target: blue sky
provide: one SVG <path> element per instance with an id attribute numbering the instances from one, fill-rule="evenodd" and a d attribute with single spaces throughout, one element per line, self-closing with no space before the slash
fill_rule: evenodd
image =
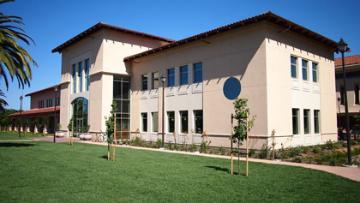
<path id="1" fill-rule="evenodd" d="M 360 54 L 360 28 L 359 24 L 360 18 L 360 1 L 322 0 L 304 0 L 298 1 L 292 0 L 254 0 L 248 1 L 236 0 L 232 1 L 222 0 L 169 0 L 165 1 L 115 0 L 17 0 L 13 3 L 8 3 L 0 6 L 1 12 L 11 15 L 17 15 L 24 18 L 26 33 L 34 39 L 36 46 L 25 47 L 37 62 L 39 66 L 33 69 L 33 78 L 31 82 L 31 87 L 27 87 L 23 90 L 19 89 L 15 80 L 7 92 L 2 80 L 0 80 L 0 88 L 5 91 L 10 108 L 19 109 L 19 96 L 60 82 L 61 55 L 50 52 L 53 48 L 100 21 L 111 24 L 177 40 L 242 19 L 257 15 L 270 10 L 277 14 L 337 41 L 342 37 L 347 41 L 352 51 L 351 54 Z M 24 109 L 29 109 L 29 98 L 25 98 L 24 103 Z"/>

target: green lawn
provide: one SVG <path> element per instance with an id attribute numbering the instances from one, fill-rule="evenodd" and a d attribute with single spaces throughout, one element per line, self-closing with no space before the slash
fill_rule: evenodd
<path id="1" fill-rule="evenodd" d="M 56 144 L 40 142 L 22 142 L 17 143 L 0 143 L 0 199 L 4 202 L 144 202 L 236 202 L 243 201 L 257 202 L 261 201 L 306 202 L 360 202 L 360 184 L 334 175 L 302 168 L 252 163 L 250 165 L 250 176 L 230 176 L 228 172 L 229 164 L 228 160 L 154 152 L 129 149 L 117 149 L 117 161 L 107 161 L 104 157 L 106 153 L 106 147 L 81 144 L 70 146 L 66 144 Z"/>

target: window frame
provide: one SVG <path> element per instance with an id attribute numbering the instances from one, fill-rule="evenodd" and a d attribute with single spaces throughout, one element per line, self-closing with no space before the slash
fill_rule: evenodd
<path id="1" fill-rule="evenodd" d="M 319 64 L 316 62 L 312 62 L 312 82 L 317 83 L 319 82 Z M 316 67 L 315 70 L 315 71 L 314 71 L 314 67 Z M 315 75 L 314 76 L 314 72 L 317 74 Z M 316 76 L 316 78 L 313 77 Z"/>
<path id="2" fill-rule="evenodd" d="M 292 134 L 295 135 L 299 135 L 300 133 L 300 112 L 299 108 L 292 108 Z M 295 129 L 294 122 L 294 118 L 296 118 L 296 127 Z M 295 116 L 294 114 L 294 110 L 296 114 Z"/>
<path id="3" fill-rule="evenodd" d="M 175 131 L 175 122 L 176 124 L 175 118 L 176 120 L 175 115 L 175 111 L 168 111 L 166 112 L 167 120 L 167 133 L 174 133 Z M 173 116 L 173 121 L 171 122 L 170 118 L 172 117 L 169 116 L 170 112 Z M 171 126 L 170 123 L 172 123 L 172 129 L 173 128 L 171 132 L 170 127 Z"/>
<path id="4" fill-rule="evenodd" d="M 179 69 L 179 84 L 180 86 L 189 84 L 189 72 L 188 65 L 182 65 L 184 66 L 180 66 Z"/>
<path id="5" fill-rule="evenodd" d="M 303 129 L 304 134 L 310 134 L 311 132 L 311 115 L 310 111 L 311 113 L 310 109 L 303 109 Z M 307 126 L 308 128 L 305 127 Z"/>
<path id="6" fill-rule="evenodd" d="M 179 111 L 180 119 L 180 133 L 183 134 L 187 134 L 189 131 L 189 114 L 187 110 L 181 110 L 183 111 Z M 182 117 L 186 112 L 186 131 L 182 130 L 184 129 L 183 126 L 184 128 L 183 121 L 183 117 Z"/>
<path id="7" fill-rule="evenodd" d="M 302 69 L 302 80 L 307 81 L 309 81 L 309 60 L 305 59 L 302 58 L 302 65 L 301 63 L 302 67 L 301 65 Z M 306 66 L 304 66 L 304 62 L 306 62 Z M 306 78 L 303 77 L 306 76 Z M 306 74 L 303 73 L 305 72 Z M 307 71 L 304 71 L 305 70 Z"/>
<path id="8" fill-rule="evenodd" d="M 193 83 L 199 83 L 203 82 L 203 69 L 202 62 L 196 62 L 198 63 L 194 63 L 193 66 Z M 195 69 L 199 68 L 201 69 L 197 70 Z M 200 77 L 201 78 L 197 78 L 196 76 Z M 199 74 L 200 71 L 200 75 L 197 75 Z M 195 73 L 199 73 L 197 74 Z"/>
<path id="9" fill-rule="evenodd" d="M 176 74 L 175 68 L 168 68 L 167 71 L 167 87 L 173 87 L 175 86 L 175 82 Z"/>
<path id="10" fill-rule="evenodd" d="M 152 72 L 151 75 L 151 87 L 152 91 L 154 89 L 158 89 L 160 86 L 160 74 L 157 70 L 156 72 Z M 155 87 L 156 85 L 154 84 L 157 84 L 157 87 Z"/>
<path id="11" fill-rule="evenodd" d="M 360 97 L 359 93 L 360 95 L 359 90 L 360 92 L 359 88 L 359 84 L 355 84 L 354 87 L 354 101 L 355 105 L 359 105 L 360 103 L 360 98 L 358 97 Z"/>
<path id="12" fill-rule="evenodd" d="M 194 130 L 195 134 L 202 134 L 203 132 L 203 125 L 204 127 L 203 122 L 203 110 L 201 109 L 197 109 L 199 110 L 193 110 L 193 116 L 194 120 L 193 118 L 194 124 Z M 197 124 L 197 117 L 196 112 L 201 112 L 201 131 L 198 131 L 197 128 L 198 127 Z"/>
<path id="13" fill-rule="evenodd" d="M 320 119 L 320 110 L 316 109 L 315 108 L 313 115 L 314 113 L 313 117 L 314 123 L 314 133 L 316 134 L 320 134 L 321 130 L 320 121 L 321 117 Z"/>
<path id="14" fill-rule="evenodd" d="M 141 132 L 148 132 L 148 113 L 146 112 L 142 112 L 141 115 Z M 146 121 L 147 122 L 144 122 L 144 118 Z"/>
<path id="15" fill-rule="evenodd" d="M 152 122 L 151 121 L 152 125 L 152 129 L 151 129 L 153 133 L 158 133 L 159 131 L 159 121 L 158 112 L 151 112 L 151 116 Z M 156 123 L 157 124 L 156 126 L 156 130 L 155 132 L 154 126 L 155 126 L 154 124 Z M 154 116 L 156 113 L 156 118 L 154 121 Z M 154 122 L 155 120 L 156 122 Z"/>
<path id="16" fill-rule="evenodd" d="M 293 55 L 291 55 L 290 58 L 290 72 L 291 78 L 296 79 L 297 79 L 299 74 L 298 73 L 298 57 Z M 293 68 L 295 66 L 295 78 L 293 75 Z M 295 64 L 293 63 L 292 59 L 295 59 Z"/>
<path id="17" fill-rule="evenodd" d="M 141 77 L 141 90 L 144 91 L 145 91 L 149 89 L 148 87 L 149 85 L 148 86 L 148 81 L 149 75 L 147 74 L 142 74 Z"/>

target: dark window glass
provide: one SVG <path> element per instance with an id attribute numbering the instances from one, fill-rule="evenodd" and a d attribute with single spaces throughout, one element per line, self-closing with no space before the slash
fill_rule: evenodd
<path id="1" fill-rule="evenodd" d="M 180 85 L 184 85 L 188 84 L 188 66 L 186 65 L 182 66 L 180 68 Z"/>
<path id="2" fill-rule="evenodd" d="M 152 132 L 158 132 L 158 112 L 152 112 Z"/>
<path id="3" fill-rule="evenodd" d="M 75 132 L 87 132 L 88 130 L 88 100 L 82 97 L 81 97 L 74 99 L 72 103 L 73 113 L 72 117 L 73 127 L 74 127 L 73 130 Z"/>
<path id="4" fill-rule="evenodd" d="M 292 125 L 293 133 L 294 135 L 299 134 L 299 109 L 292 109 Z"/>
<path id="5" fill-rule="evenodd" d="M 340 89 L 340 101 L 341 105 L 344 105 L 345 103 L 345 91 L 344 86 L 341 86 Z"/>
<path id="6" fill-rule="evenodd" d="M 310 132 L 310 110 L 306 109 L 305 108 L 303 112 L 304 116 L 304 134 L 309 134 Z"/>
<path id="7" fill-rule="evenodd" d="M 314 133 L 319 133 L 320 131 L 320 111 L 318 110 L 314 110 Z"/>
<path id="8" fill-rule="evenodd" d="M 156 89 L 159 88 L 160 80 L 159 76 L 159 72 L 153 72 L 152 74 L 151 87 L 152 89 Z"/>
<path id="9" fill-rule="evenodd" d="M 302 76 L 303 80 L 308 80 L 308 61 L 303 59 L 302 62 Z"/>
<path id="10" fill-rule="evenodd" d="M 76 66 L 74 63 L 72 66 L 72 75 L 73 89 L 73 93 L 76 93 L 77 86 L 76 81 L 77 81 L 76 74 Z"/>
<path id="11" fill-rule="evenodd" d="M 293 56 L 291 56 L 291 77 L 293 78 L 297 78 L 297 57 Z"/>
<path id="12" fill-rule="evenodd" d="M 355 85 L 354 91 L 355 99 L 355 104 L 360 104 L 359 91 L 359 85 Z"/>
<path id="13" fill-rule="evenodd" d="M 197 63 L 193 64 L 193 83 L 198 83 L 202 82 L 203 78 L 202 80 L 202 63 Z"/>
<path id="14" fill-rule="evenodd" d="M 169 68 L 167 71 L 167 85 L 168 87 L 172 87 L 175 86 L 175 69 L 173 68 Z"/>
<path id="15" fill-rule="evenodd" d="M 144 74 L 143 76 L 142 74 L 142 80 L 141 78 L 142 82 L 142 90 L 148 90 L 148 75 Z"/>
<path id="16" fill-rule="evenodd" d="M 79 62 L 78 65 L 78 69 L 79 85 L 79 92 L 82 92 L 83 90 L 83 71 L 82 62 Z"/>
<path id="17" fill-rule="evenodd" d="M 148 130 L 147 125 L 147 113 L 141 113 L 142 125 L 142 130 L 143 132 L 147 132 L 147 128 Z"/>
<path id="18" fill-rule="evenodd" d="M 86 91 L 89 91 L 90 81 L 90 68 L 89 59 L 86 59 L 84 63 L 85 63 L 85 83 Z"/>
<path id="19" fill-rule="evenodd" d="M 181 133 L 188 133 L 188 111 L 180 111 L 180 125 Z"/>
<path id="20" fill-rule="evenodd" d="M 313 62 L 312 65 L 312 74 L 313 82 L 318 82 L 318 64 Z"/>
<path id="21" fill-rule="evenodd" d="M 61 105 L 60 104 L 60 97 L 56 97 L 55 104 L 57 106 Z"/>
<path id="22" fill-rule="evenodd" d="M 169 133 L 173 133 L 175 128 L 175 115 L 174 111 L 169 111 L 168 113 L 167 111 L 168 123 L 168 131 Z"/>
<path id="23" fill-rule="evenodd" d="M 203 111 L 201 110 L 195 110 L 194 112 L 195 128 L 195 133 L 196 133 L 200 134 L 203 133 Z"/>

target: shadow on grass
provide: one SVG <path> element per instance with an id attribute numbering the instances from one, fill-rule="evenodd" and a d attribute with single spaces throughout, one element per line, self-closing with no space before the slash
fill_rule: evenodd
<path id="1" fill-rule="evenodd" d="M 0 143 L 0 148 L 3 147 L 33 147 L 34 145 L 35 144 L 28 143 L 24 143 L 8 142 L 2 142 L 4 143 Z"/>
<path id="2" fill-rule="evenodd" d="M 225 172 L 229 174 L 230 174 L 230 170 L 227 168 L 216 166 L 204 166 L 207 168 L 213 169 L 217 171 L 220 171 Z M 238 173 L 234 171 L 234 175 L 238 175 Z"/>

